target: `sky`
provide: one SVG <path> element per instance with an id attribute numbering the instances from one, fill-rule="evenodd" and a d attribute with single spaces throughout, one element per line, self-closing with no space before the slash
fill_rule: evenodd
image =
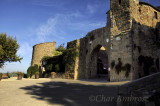
<path id="1" fill-rule="evenodd" d="M 27 68 L 31 65 L 32 53 L 33 46 L 40 43 L 49 42 L 56 42 L 56 48 L 61 44 L 66 43 L 70 41 L 84 37 L 87 33 L 95 29 L 100 28 L 105 26 L 107 21 L 107 17 L 106 13 L 110 7 L 110 0 L 0 0 L 0 33 L 6 33 L 11 36 L 16 37 L 20 47 L 16 55 L 20 55 L 23 59 L 20 64 L 19 62 L 5 63 L 4 67 L 0 69 L 0 72 L 14 72 L 16 71 L 27 72 Z M 152 5 L 156 6 L 160 6 L 160 0 L 140 0 L 147 2 L 149 1 Z"/>

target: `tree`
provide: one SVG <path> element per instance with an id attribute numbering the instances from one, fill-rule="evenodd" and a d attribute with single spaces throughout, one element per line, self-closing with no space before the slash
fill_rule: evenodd
<path id="1" fill-rule="evenodd" d="M 54 50 L 53 51 L 54 56 L 58 56 L 63 55 L 63 54 L 66 50 L 65 46 L 64 48 L 64 43 L 60 45 L 59 44 L 58 48 L 57 48 Z"/>
<path id="2" fill-rule="evenodd" d="M 1 33 L 0 36 L 0 69 L 4 64 L 6 62 L 15 62 L 19 61 L 19 62 L 24 58 L 20 58 L 22 57 L 16 55 L 17 52 L 20 46 L 19 45 L 17 42 L 16 38 L 10 37 L 12 36 L 7 36 L 7 34 L 5 33 Z"/>

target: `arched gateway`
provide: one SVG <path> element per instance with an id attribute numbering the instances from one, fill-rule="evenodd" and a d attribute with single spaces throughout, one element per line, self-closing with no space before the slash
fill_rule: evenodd
<path id="1" fill-rule="evenodd" d="M 88 77 L 91 78 L 97 78 L 104 77 L 108 77 L 108 66 L 109 68 L 108 59 L 108 55 L 106 49 L 101 45 L 97 45 L 95 49 L 93 49 L 92 53 L 91 51 L 90 59 L 88 67 Z"/>
<path id="2" fill-rule="evenodd" d="M 102 68 L 104 68 L 104 64 L 101 59 L 98 58 L 99 49 L 103 46 L 107 52 L 107 68 L 109 65 L 111 69 L 110 74 L 110 81 L 116 81 L 133 80 L 144 76 L 147 69 L 147 75 L 157 71 L 160 68 L 155 65 L 160 63 L 156 62 L 158 59 L 158 51 L 159 47 L 157 46 L 157 42 L 160 37 L 160 9 L 151 5 L 147 3 L 141 2 L 138 0 L 122 0 L 124 1 L 116 0 L 110 0 L 110 9 L 107 13 L 107 24 L 105 27 L 91 31 L 83 38 L 68 43 L 67 46 L 75 42 L 75 46 L 81 48 L 75 51 L 79 51 L 79 56 L 77 56 L 71 70 L 66 70 L 66 74 L 71 76 L 75 79 L 84 79 L 98 77 L 98 74 L 103 73 Z M 145 60 L 151 61 L 149 65 Z M 149 11 L 146 14 L 146 8 Z"/>

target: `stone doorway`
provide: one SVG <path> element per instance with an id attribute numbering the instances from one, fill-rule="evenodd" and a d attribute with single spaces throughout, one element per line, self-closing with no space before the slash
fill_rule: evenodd
<path id="1" fill-rule="evenodd" d="M 106 50 L 105 47 L 101 46 L 103 45 L 99 45 L 92 51 L 91 56 L 91 57 L 89 65 L 89 74 L 88 72 L 89 78 L 103 78 L 107 79 L 108 77 L 108 55 Z"/>

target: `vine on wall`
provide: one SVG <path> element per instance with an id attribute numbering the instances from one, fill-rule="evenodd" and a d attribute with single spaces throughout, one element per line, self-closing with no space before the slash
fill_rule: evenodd
<path id="1" fill-rule="evenodd" d="M 78 58 L 79 54 L 79 51 L 80 47 L 76 47 L 76 44 L 74 47 L 72 44 L 73 48 L 68 48 L 66 51 L 65 58 L 65 62 L 67 70 L 71 71 L 75 62 L 77 56 Z"/>
<path id="2" fill-rule="evenodd" d="M 131 70 L 131 65 L 128 63 L 126 63 L 123 67 L 123 63 L 121 62 L 121 58 L 118 58 L 118 64 L 115 65 L 115 61 L 113 60 L 111 63 L 111 68 L 113 69 L 115 66 L 115 70 L 118 75 L 120 75 L 118 74 L 122 71 L 125 71 L 125 76 L 126 78 L 129 77 L 129 74 Z"/>

